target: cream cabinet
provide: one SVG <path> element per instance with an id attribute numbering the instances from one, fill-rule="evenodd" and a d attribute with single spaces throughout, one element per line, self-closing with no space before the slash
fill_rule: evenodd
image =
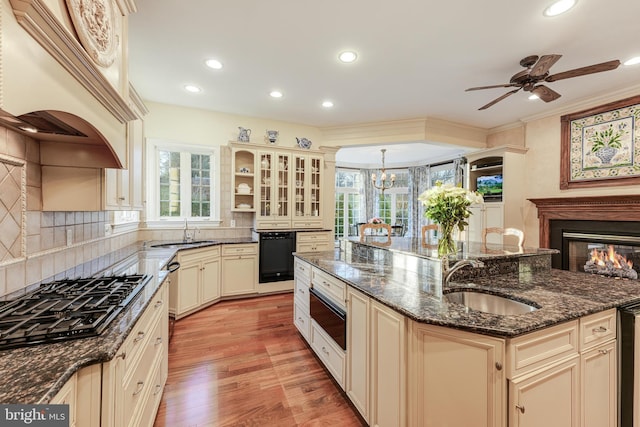
<path id="1" fill-rule="evenodd" d="M 330 231 L 298 231 L 296 234 L 296 252 L 317 252 L 330 250 L 334 248 L 334 244 L 333 233 Z"/>
<path id="2" fill-rule="evenodd" d="M 409 409 L 411 421 L 410 425 L 429 427 L 448 426 L 469 426 L 502 427 L 506 426 L 506 415 L 505 404 L 507 385 L 505 373 L 505 340 L 432 325 L 412 322 L 411 344 Z"/>
<path id="3" fill-rule="evenodd" d="M 345 385 L 345 391 L 353 404 L 365 421 L 369 422 L 370 392 L 370 328 L 370 298 L 358 291 L 349 287 L 347 294 L 347 373 Z"/>
<path id="4" fill-rule="evenodd" d="M 255 293 L 258 280 L 258 243 L 251 243 L 249 244 L 234 244 L 222 246 L 222 251 L 221 258 L 222 262 L 221 269 L 221 280 L 222 296 L 237 296 Z"/>
<path id="5" fill-rule="evenodd" d="M 295 276 L 294 283 L 294 324 L 306 340 L 310 341 L 311 328 L 310 315 L 310 307 L 309 290 L 311 286 L 310 278 L 311 266 L 307 263 L 297 258 L 295 258 L 294 265 Z"/>
<path id="6" fill-rule="evenodd" d="M 311 228 L 321 228 L 323 224 L 322 217 L 322 200 L 323 160 L 321 156 L 311 155 L 293 154 L 293 176 L 292 180 L 293 192 L 292 228 L 298 229 Z"/>
<path id="7" fill-rule="evenodd" d="M 256 215 L 256 229 L 278 229 L 291 228 L 291 219 L 290 206 L 291 192 L 290 188 L 291 182 L 291 158 L 290 153 L 269 151 L 258 151 L 259 184 L 258 205 L 258 209 Z"/>
<path id="8" fill-rule="evenodd" d="M 50 401 L 51 404 L 63 404 L 69 406 L 69 413 L 68 426 L 73 427 L 77 426 L 76 413 L 78 409 L 77 400 L 77 381 L 78 373 L 75 373 L 65 384 L 56 395 Z"/>
<path id="9" fill-rule="evenodd" d="M 345 351 L 311 318 L 311 331 L 309 343 L 311 347 L 338 384 L 344 391 L 344 386 L 346 363 Z"/>
<path id="10" fill-rule="evenodd" d="M 490 227 L 512 227 L 524 230 L 524 215 L 526 203 L 525 196 L 521 189 L 525 187 L 525 175 L 526 167 L 525 160 L 526 148 L 514 146 L 501 146 L 468 154 L 467 188 L 476 191 L 479 177 L 493 177 L 499 175 L 502 179 L 502 195 L 499 197 L 488 195 L 483 205 L 472 207 L 467 229 L 469 241 L 481 241 L 483 228 Z M 502 243 L 499 237 L 493 236 L 489 243 Z M 508 239 L 505 243 L 511 243 Z"/>
<path id="11" fill-rule="evenodd" d="M 145 310 L 112 360 L 102 365 L 102 413 L 100 425 L 105 427 L 152 426 L 161 397 L 168 371 L 168 286 L 166 281 Z"/>
<path id="12" fill-rule="evenodd" d="M 256 154 L 254 150 L 241 148 L 232 147 L 232 203 L 231 210 L 237 212 L 255 212 L 256 208 Z"/>
<path id="13" fill-rule="evenodd" d="M 220 277 L 221 263 L 221 250 L 219 246 L 178 251 L 177 260 L 180 264 L 180 268 L 171 274 L 170 303 L 170 311 L 178 319 L 194 312 L 218 300 L 221 295 Z"/>

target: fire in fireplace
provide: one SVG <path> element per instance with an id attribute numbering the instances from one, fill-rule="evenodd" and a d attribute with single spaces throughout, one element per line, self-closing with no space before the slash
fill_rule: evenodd
<path id="1" fill-rule="evenodd" d="M 585 272 L 595 274 L 632 279 L 638 279 L 638 274 L 633 268 L 633 261 L 629 260 L 623 255 L 617 252 L 614 245 L 608 245 L 608 248 L 605 250 L 600 247 L 595 247 L 590 250 L 590 259 L 588 259 L 583 268 Z"/>

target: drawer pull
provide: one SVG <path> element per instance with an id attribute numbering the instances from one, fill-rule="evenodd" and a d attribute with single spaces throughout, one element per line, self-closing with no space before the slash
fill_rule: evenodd
<path id="1" fill-rule="evenodd" d="M 302 323 L 304 324 L 304 319 L 300 317 L 297 319 Z"/>
<path id="2" fill-rule="evenodd" d="M 331 284 L 325 281 L 322 282 L 324 286 L 330 287 L 331 285 Z"/>
<path id="3" fill-rule="evenodd" d="M 155 346 L 162 344 L 163 340 L 162 341 L 162 337 L 157 337 L 155 344 Z"/>
<path id="4" fill-rule="evenodd" d="M 123 352 L 115 356 L 116 360 L 118 358 L 122 358 L 122 360 L 125 360 L 126 356 L 126 352 Z"/>
<path id="5" fill-rule="evenodd" d="M 145 332 L 141 331 L 139 331 L 137 337 L 134 339 L 134 343 L 136 343 L 143 339 L 145 335 Z"/>
<path id="6" fill-rule="evenodd" d="M 154 308 L 156 309 L 163 305 L 163 301 L 161 300 L 159 300 L 155 303 Z"/>
<path id="7" fill-rule="evenodd" d="M 523 406 L 516 405 L 516 407 L 523 415 L 525 412 L 525 407 Z"/>
<path id="8" fill-rule="evenodd" d="M 326 353 L 324 354 L 329 355 L 329 353 L 326 349 L 325 346 L 322 346 L 322 349 L 321 349 L 323 353 Z"/>
<path id="9" fill-rule="evenodd" d="M 599 353 L 604 354 L 605 354 L 605 355 L 609 353 L 609 350 L 607 349 L 601 349 L 600 348 Z"/>
<path id="10" fill-rule="evenodd" d="M 600 327 L 592 329 L 592 332 L 595 333 L 604 333 L 608 331 L 608 329 L 602 326 L 600 326 Z"/>
<path id="11" fill-rule="evenodd" d="M 497 363 L 496 361 L 495 366 L 498 371 L 500 371 L 504 368 L 503 367 L 502 363 L 498 362 Z"/>
<path id="12" fill-rule="evenodd" d="M 144 381 L 138 381 L 136 391 L 133 392 L 133 396 L 135 396 L 139 394 L 143 389 L 144 383 Z"/>
<path id="13" fill-rule="evenodd" d="M 158 384 L 155 386 L 155 390 L 153 394 L 155 396 L 159 395 L 158 394 L 162 390 L 162 386 Z"/>

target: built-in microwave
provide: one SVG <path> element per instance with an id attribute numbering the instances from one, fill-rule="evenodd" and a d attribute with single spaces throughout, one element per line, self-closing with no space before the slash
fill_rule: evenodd
<path id="1" fill-rule="evenodd" d="M 310 290 L 310 314 L 312 319 L 344 350 L 346 350 L 346 312 L 339 307 L 328 298 L 312 288 Z"/>

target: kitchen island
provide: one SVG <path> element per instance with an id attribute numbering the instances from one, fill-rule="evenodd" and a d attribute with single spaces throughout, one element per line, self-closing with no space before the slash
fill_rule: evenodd
<path id="1" fill-rule="evenodd" d="M 383 246 L 377 241 L 342 240 L 340 250 L 315 254 L 297 253 L 297 262 L 310 271 L 308 277 L 301 275 L 300 281 L 314 288 L 328 277 L 344 285 L 344 304 L 347 321 L 347 344 L 343 356 L 343 369 L 338 381 L 370 425 L 465 425 L 506 426 L 533 425 L 544 417 L 556 419 L 558 423 L 545 425 L 616 425 L 616 307 L 640 299 L 640 283 L 550 269 L 550 250 L 471 244 L 450 260 L 451 265 L 459 258 L 481 260 L 486 267 L 460 269 L 447 286 L 443 286 L 439 260 L 416 239 L 401 238 Z M 537 310 L 522 315 L 500 315 L 469 309 L 461 304 L 447 301 L 446 294 L 459 290 L 469 290 L 499 295 L 535 306 Z M 323 335 L 314 320 L 309 318 L 310 329 L 305 329 L 313 350 L 313 337 Z M 297 312 L 304 314 L 305 297 L 296 293 Z M 330 360 L 320 349 L 318 356 L 325 363 Z M 296 292 L 305 286 L 296 284 Z"/>

